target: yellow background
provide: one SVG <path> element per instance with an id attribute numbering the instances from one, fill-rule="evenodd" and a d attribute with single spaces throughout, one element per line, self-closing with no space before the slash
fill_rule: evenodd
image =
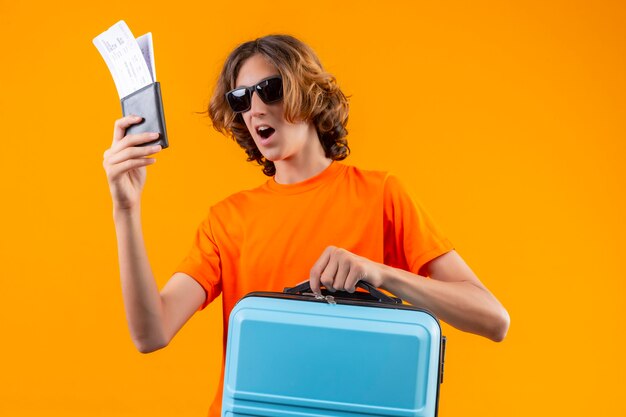
<path id="1" fill-rule="evenodd" d="M 509 310 L 513 321 L 507 338 L 501 345 L 443 326 L 449 342 L 440 416 L 626 416 L 625 302 L 626 168 L 626 12 L 621 1 L 475 1 L 295 2 L 217 1 L 188 2 L 32 2 L 0 0 L 1 205 L 0 210 L 0 416 L 205 416 L 218 380 L 221 334 L 219 302 L 194 317 L 166 350 L 144 356 L 135 351 L 127 331 L 120 292 L 110 200 L 101 155 L 110 144 L 113 122 L 121 113 L 114 84 L 91 39 L 122 18 L 137 36 L 152 30 L 171 146 L 150 169 L 142 203 L 148 253 L 161 286 L 190 247 L 196 227 L 211 204 L 234 192 L 265 181 L 258 167 L 245 163 L 242 149 L 212 130 L 206 118 L 195 113 L 204 110 L 224 58 L 239 43 L 274 31 L 293 34 L 311 45 L 351 99 L 349 163 L 365 168 L 389 170 L 399 175 L 414 196 L 425 205 L 465 259 Z M 320 355 L 319 368 L 331 365 Z"/>

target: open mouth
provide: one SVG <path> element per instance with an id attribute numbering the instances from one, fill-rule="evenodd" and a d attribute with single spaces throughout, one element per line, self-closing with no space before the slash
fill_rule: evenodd
<path id="1" fill-rule="evenodd" d="M 264 139 L 268 139 L 275 131 L 275 129 L 269 126 L 261 126 L 257 128 L 257 134 Z"/>

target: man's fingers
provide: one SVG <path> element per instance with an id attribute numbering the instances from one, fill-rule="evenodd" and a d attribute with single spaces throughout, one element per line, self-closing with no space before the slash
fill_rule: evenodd
<path id="1" fill-rule="evenodd" d="M 120 151 L 125 148 L 136 146 L 149 142 L 158 138 L 159 134 L 155 132 L 148 132 L 144 133 L 132 134 L 126 136 L 121 140 L 116 142 L 112 145 L 110 149 L 111 153 L 116 153 Z"/>
<path id="2" fill-rule="evenodd" d="M 156 163 L 156 159 L 152 158 L 139 158 L 137 159 L 131 159 L 115 165 L 111 167 L 107 170 L 107 175 L 110 180 L 114 180 L 121 175 L 129 171 Z"/>
<path id="3" fill-rule="evenodd" d="M 334 281 L 332 285 L 335 290 L 343 291 L 348 289 L 345 288 L 346 283 L 350 270 L 350 263 L 340 257 L 337 261 L 337 269 L 336 273 L 334 277 Z"/>
<path id="4" fill-rule="evenodd" d="M 358 281 L 363 279 L 366 275 L 359 266 L 355 266 L 351 268 L 345 282 L 344 287 L 347 291 L 351 293 L 355 291 L 355 288 Z"/>
<path id="5" fill-rule="evenodd" d="M 124 138 L 126 129 L 130 126 L 134 124 L 138 123 L 144 119 L 140 117 L 135 115 L 130 115 L 116 120 L 114 124 L 113 143 L 117 142 Z"/>
<path id="6" fill-rule="evenodd" d="M 321 284 L 329 290 L 333 292 L 338 290 L 353 293 L 356 289 L 356 285 L 359 280 L 364 280 L 368 279 L 368 272 L 374 271 L 367 260 L 344 249 L 331 246 L 329 246 L 323 253 L 315 264 L 310 273 L 310 278 L 311 288 L 314 293 L 319 294 Z M 371 276 L 371 278 L 373 282 L 375 277 Z"/>
<path id="7" fill-rule="evenodd" d="M 320 257 L 315 263 L 310 272 L 310 283 L 311 289 L 314 293 L 319 294 L 320 292 L 320 279 L 324 270 L 328 264 L 332 251 L 337 248 L 330 246 L 325 249 Z"/>
<path id="8" fill-rule="evenodd" d="M 162 147 L 159 145 L 151 145 L 153 146 L 137 147 L 130 147 L 123 149 L 115 154 L 111 154 L 107 161 L 108 164 L 113 165 L 122 162 L 126 160 L 139 158 L 154 154 L 160 151 Z"/>
<path id="9" fill-rule="evenodd" d="M 134 147 L 158 138 L 160 134 L 152 132 L 147 132 L 145 133 L 135 134 L 124 137 L 124 139 L 116 142 L 108 149 L 104 152 L 103 159 L 110 158 L 123 150 L 127 148 Z M 151 146 L 157 146 L 156 144 Z"/>
<path id="10" fill-rule="evenodd" d="M 320 284 L 327 288 L 329 291 L 334 292 L 335 290 L 334 281 L 337 271 L 338 267 L 338 263 L 331 258 L 330 262 L 327 265 L 320 278 Z"/>

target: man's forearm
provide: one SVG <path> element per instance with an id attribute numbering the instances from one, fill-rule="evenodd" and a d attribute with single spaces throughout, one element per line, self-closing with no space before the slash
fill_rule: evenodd
<path id="1" fill-rule="evenodd" d="M 461 330 L 481 335 L 495 341 L 502 341 L 508 328 L 508 313 L 488 290 L 465 281 L 450 282 L 434 280 L 382 264 L 385 284 L 383 288 L 415 306 L 425 308 L 447 323 Z"/>
<path id="2" fill-rule="evenodd" d="M 153 351 L 166 346 L 168 341 L 164 331 L 163 308 L 158 288 L 152 273 L 144 243 L 141 224 L 140 207 L 136 207 L 128 210 L 114 210 L 114 217 L 118 247 L 118 254 L 122 291 L 127 319 L 132 339 L 139 351 L 145 353 Z"/>

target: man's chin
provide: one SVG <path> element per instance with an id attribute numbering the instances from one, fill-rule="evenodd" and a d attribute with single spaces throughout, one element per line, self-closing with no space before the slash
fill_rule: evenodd
<path id="1" fill-rule="evenodd" d="M 283 159 L 282 155 L 279 154 L 275 152 L 265 152 L 267 153 L 262 153 L 265 159 L 274 163 Z"/>

